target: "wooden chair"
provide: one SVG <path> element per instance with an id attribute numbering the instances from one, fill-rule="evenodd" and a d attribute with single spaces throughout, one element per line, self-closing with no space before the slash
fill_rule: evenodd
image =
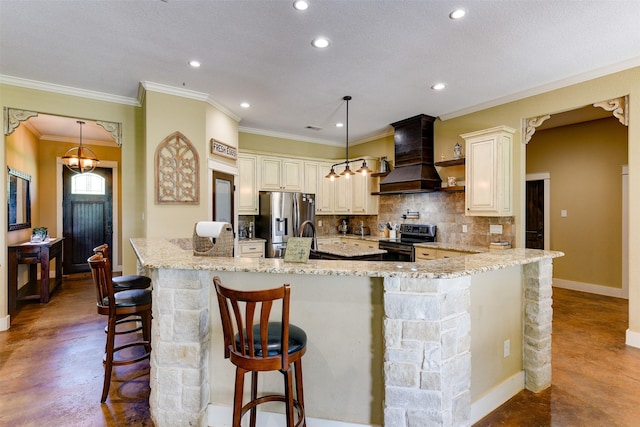
<path id="1" fill-rule="evenodd" d="M 115 292 L 132 289 L 145 289 L 151 287 L 151 280 L 149 277 L 141 275 L 127 275 L 121 276 L 112 277 Z M 102 244 L 93 249 L 94 254 L 98 253 L 102 254 L 104 258 L 111 260 L 110 252 L 108 244 Z"/>
<path id="2" fill-rule="evenodd" d="M 256 408 L 259 404 L 276 401 L 284 402 L 286 407 L 287 427 L 306 426 L 304 406 L 301 358 L 306 352 L 306 334 L 302 329 L 289 323 L 290 286 L 286 284 L 279 288 L 256 291 L 239 291 L 223 287 L 218 276 L 213 278 L 220 310 L 224 340 L 224 354 L 236 367 L 232 427 L 239 427 L 243 416 L 250 410 L 250 427 L 256 427 Z M 284 394 L 271 394 L 258 397 L 258 372 L 278 370 L 284 375 Z M 243 405 L 244 374 L 251 371 L 251 392 L 250 401 Z M 279 301 L 282 306 L 282 314 L 279 322 L 268 321 L 273 305 Z M 297 413 L 297 422 L 295 422 L 294 407 Z M 295 399 L 293 384 L 295 375 Z"/>
<path id="3" fill-rule="evenodd" d="M 149 358 L 151 350 L 151 335 L 152 303 L 150 290 L 134 289 L 117 292 L 114 292 L 113 283 L 111 279 L 111 268 L 109 259 L 98 253 L 88 259 L 96 289 L 97 305 L 97 313 L 108 316 L 107 331 L 107 337 L 105 349 L 104 362 L 105 374 L 101 402 L 105 402 L 109 391 L 113 366 L 132 364 Z M 139 316 L 142 324 L 142 340 L 127 343 L 119 346 L 115 346 L 116 325 L 118 321 L 134 315 Z M 144 347 L 144 352 L 140 355 L 134 355 L 130 357 L 116 360 L 114 356 L 120 351 L 132 347 Z"/>

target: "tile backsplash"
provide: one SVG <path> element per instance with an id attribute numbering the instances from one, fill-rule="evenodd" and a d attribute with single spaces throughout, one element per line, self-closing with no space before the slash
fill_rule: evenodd
<path id="1" fill-rule="evenodd" d="M 465 216 L 465 196 L 464 192 L 449 193 L 445 192 L 432 192 L 401 195 L 381 195 L 379 201 L 379 215 L 316 215 L 316 229 L 318 235 L 337 234 L 339 225 L 346 219 L 349 227 L 349 233 L 363 221 L 365 226 L 369 228 L 370 234 L 378 236 L 383 235 L 378 229 L 378 224 L 384 224 L 388 221 L 392 224 L 411 223 L 420 224 L 435 224 L 437 228 L 437 241 L 441 242 L 477 246 L 488 246 L 491 241 L 507 241 L 513 246 L 515 242 L 514 217 L 485 217 Z M 248 227 L 249 222 L 256 219 L 252 216 L 239 216 L 239 230 Z M 503 230 L 502 234 L 489 234 L 490 225 L 502 225 Z M 403 219 L 402 216 L 408 211 L 419 212 L 419 218 Z M 463 233 L 463 225 L 466 225 L 467 233 Z"/>
<path id="2" fill-rule="evenodd" d="M 428 224 L 435 224 L 437 228 L 437 241 L 458 244 L 480 246 L 488 246 L 491 241 L 507 241 L 513 246 L 515 242 L 514 217 L 485 217 L 465 216 L 465 192 L 433 192 L 398 195 L 380 195 L 378 222 Z M 418 211 L 421 216 L 417 219 L 403 219 L 402 215 L 408 211 Z M 489 234 L 490 225 L 502 225 L 503 230 L 502 234 Z M 467 226 L 467 232 L 463 233 L 463 225 Z"/>

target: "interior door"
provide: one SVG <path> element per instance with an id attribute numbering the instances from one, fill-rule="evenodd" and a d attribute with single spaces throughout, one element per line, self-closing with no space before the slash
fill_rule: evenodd
<path id="1" fill-rule="evenodd" d="M 535 181 L 526 181 L 526 188 L 526 248 L 537 249 L 544 249 L 544 180 L 537 180 Z"/>
<path id="2" fill-rule="evenodd" d="M 96 168 L 92 173 L 76 174 L 63 167 L 63 221 L 64 255 L 63 268 L 64 274 L 70 274 L 90 271 L 87 260 L 93 253 L 93 248 L 106 242 L 112 248 L 113 229 L 112 206 L 112 170 L 108 168 Z"/>
<path id="3" fill-rule="evenodd" d="M 234 223 L 234 176 L 217 171 L 213 171 L 213 209 L 212 216 L 214 221 L 221 221 L 230 223 L 233 227 Z"/>

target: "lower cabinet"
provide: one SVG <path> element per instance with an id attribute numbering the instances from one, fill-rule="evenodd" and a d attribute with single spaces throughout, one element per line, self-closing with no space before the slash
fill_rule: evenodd
<path id="1" fill-rule="evenodd" d="M 239 241 L 238 245 L 239 253 L 239 257 L 261 258 L 265 257 L 265 240 L 250 240 L 248 241 Z"/>

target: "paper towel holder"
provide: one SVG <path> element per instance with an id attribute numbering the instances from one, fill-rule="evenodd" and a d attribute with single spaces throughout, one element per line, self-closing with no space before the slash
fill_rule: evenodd
<path id="1" fill-rule="evenodd" d="M 198 223 L 195 223 L 193 231 L 192 243 L 193 249 L 193 254 L 197 256 L 228 257 L 233 257 L 234 239 L 234 235 L 232 225 L 228 223 L 224 224 L 218 237 L 212 240 L 211 238 L 198 235 L 197 231 Z"/>

